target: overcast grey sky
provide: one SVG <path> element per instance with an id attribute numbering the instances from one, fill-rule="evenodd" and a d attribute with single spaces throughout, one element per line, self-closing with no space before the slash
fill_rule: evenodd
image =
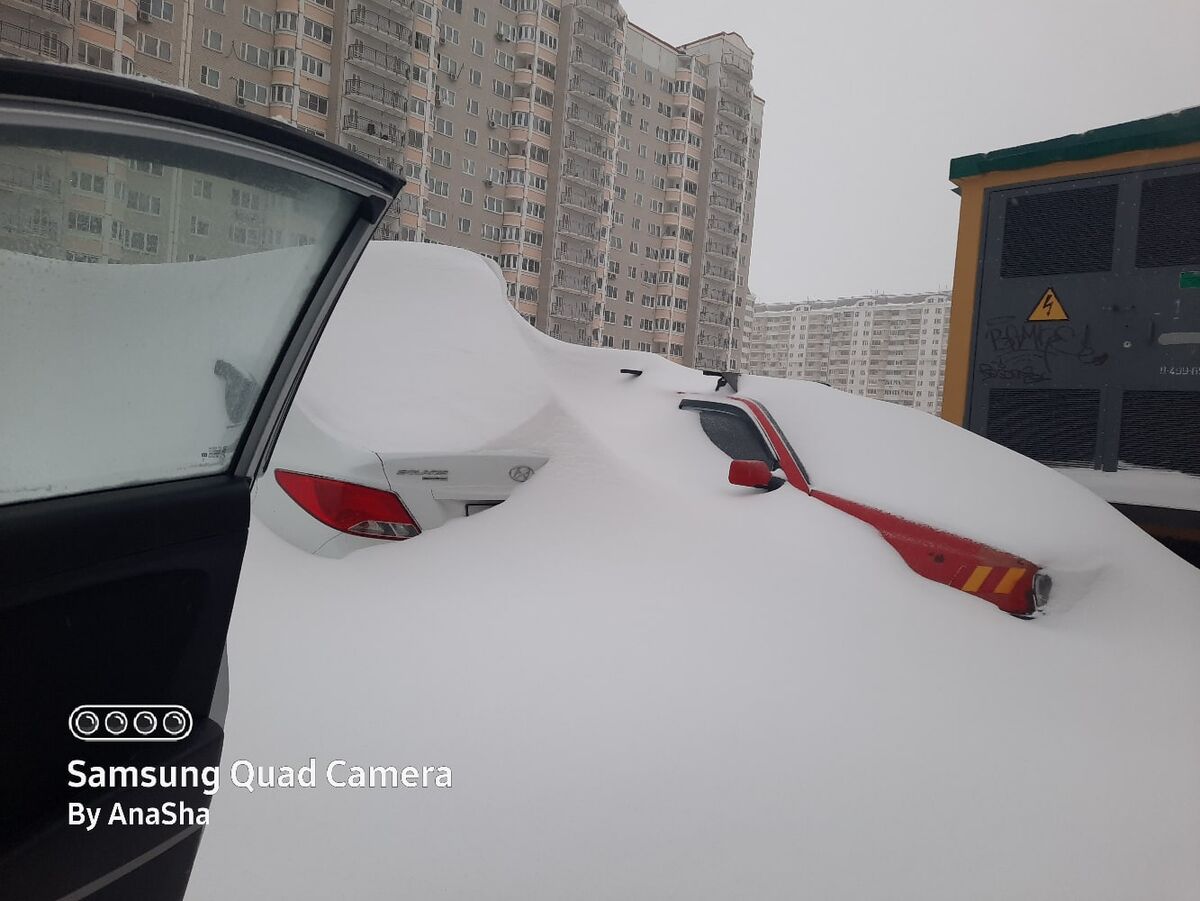
<path id="1" fill-rule="evenodd" d="M 1048 138 L 1200 104 L 1200 0 L 865 0 L 861 2 L 729 2 L 725 0 L 623 0 L 632 21 L 676 44 L 722 30 L 739 31 L 755 51 L 754 85 L 767 102 L 750 284 L 762 303 L 878 292 L 918 292 L 950 285 L 958 206 L 947 177 L 949 158 Z"/>

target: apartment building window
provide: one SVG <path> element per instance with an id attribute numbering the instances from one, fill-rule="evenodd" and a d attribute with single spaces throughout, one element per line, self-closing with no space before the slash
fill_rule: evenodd
<path id="1" fill-rule="evenodd" d="M 541 219 L 545 219 L 545 205 L 531 201 L 526 201 L 526 213 L 533 218 Z"/>
<path id="2" fill-rule="evenodd" d="M 171 0 L 139 0 L 138 7 L 139 11 L 159 20 L 167 22 L 173 22 L 174 14 L 174 6 Z"/>
<path id="3" fill-rule="evenodd" d="M 471 220 L 463 217 L 458 217 L 458 228 L 461 234 L 470 234 L 472 225 Z"/>
<path id="4" fill-rule="evenodd" d="M 86 41 L 80 41 L 75 50 L 75 59 L 87 66 L 111 72 L 113 67 L 113 52 L 103 47 L 98 47 L 94 44 L 90 44 Z M 122 66 L 126 60 L 122 60 Z"/>
<path id="5" fill-rule="evenodd" d="M 462 14 L 462 0 L 442 0 L 442 6 L 446 9 L 457 14 Z"/>
<path id="6" fill-rule="evenodd" d="M 454 131 L 453 123 L 441 117 L 435 117 L 433 121 L 434 131 L 447 137 L 453 137 Z"/>
<path id="7" fill-rule="evenodd" d="M 92 0 L 82 0 L 79 11 L 80 19 L 109 30 L 115 30 L 116 10 Z"/>
<path id="8" fill-rule="evenodd" d="M 310 0 L 314 3 L 330 10 L 334 10 L 334 4 L 333 0 Z"/>
<path id="9" fill-rule="evenodd" d="M 289 32 L 295 32 L 297 28 L 297 13 L 282 11 L 274 14 L 274 28 L 276 31 Z M 268 31 L 271 29 L 267 28 L 262 30 Z"/>
<path id="10" fill-rule="evenodd" d="M 159 246 L 160 236 L 156 234 L 137 231 L 131 231 L 127 235 L 124 245 L 129 249 L 138 252 L 149 254 L 157 254 L 159 251 Z"/>
<path id="11" fill-rule="evenodd" d="M 471 52 L 478 57 L 484 57 L 484 45 L 481 39 L 476 38 L 472 38 L 471 43 Z"/>
<path id="12" fill-rule="evenodd" d="M 440 25 L 440 33 L 442 40 L 446 43 L 458 46 L 460 43 L 460 33 L 459 29 L 448 25 Z"/>
<path id="13" fill-rule="evenodd" d="M 632 115 L 628 111 L 622 110 L 621 113 L 621 121 L 622 125 L 628 126 L 632 127 L 633 123 Z M 628 139 L 623 137 L 622 140 L 624 143 L 623 149 L 629 149 Z"/>
<path id="14" fill-rule="evenodd" d="M 486 12 L 477 7 L 473 10 L 473 22 L 478 25 L 486 28 L 487 20 Z"/>
<path id="15" fill-rule="evenodd" d="M 103 233 L 103 219 L 101 215 L 72 210 L 68 212 L 68 229 L 99 235 Z"/>
<path id="16" fill-rule="evenodd" d="M 221 72 L 218 70 L 203 64 L 200 69 L 200 79 L 201 83 L 208 87 L 216 89 L 220 87 Z"/>
<path id="17" fill-rule="evenodd" d="M 225 10 L 225 0 L 205 0 L 205 4 L 207 9 L 219 14 L 224 14 Z"/>
<path id="18" fill-rule="evenodd" d="M 71 187 L 77 190 L 90 193 L 103 194 L 105 190 L 105 176 L 77 170 L 72 172 L 69 180 Z"/>
<path id="19" fill-rule="evenodd" d="M 440 197 L 449 197 L 449 183 L 441 179 L 432 179 L 430 186 L 431 193 Z"/>
<path id="20" fill-rule="evenodd" d="M 488 148 L 491 153 L 502 156 L 508 156 L 508 151 L 507 142 L 494 138 L 489 138 Z"/>
<path id="21" fill-rule="evenodd" d="M 501 50 L 497 50 L 495 63 L 510 71 L 515 69 L 515 58 L 511 55 Z"/>
<path id="22" fill-rule="evenodd" d="M 239 56 L 243 61 L 260 68 L 266 69 L 270 68 L 272 55 L 271 50 L 243 42 L 239 45 Z"/>
<path id="23" fill-rule="evenodd" d="M 296 51 L 294 48 L 285 48 L 281 47 L 274 50 L 274 66 L 277 68 L 294 68 Z"/>
<path id="24" fill-rule="evenodd" d="M 461 189 L 460 196 L 460 202 L 465 205 L 473 205 L 473 190 L 465 187 Z"/>
<path id="25" fill-rule="evenodd" d="M 327 79 L 326 70 L 326 63 L 320 59 L 306 54 L 302 54 L 301 67 L 304 72 L 318 79 L 323 80 Z"/>
<path id="26" fill-rule="evenodd" d="M 427 207 L 425 210 L 425 219 L 431 225 L 442 228 L 446 227 L 447 218 L 447 214 L 442 211 Z"/>
<path id="27" fill-rule="evenodd" d="M 190 231 L 193 236 L 202 237 L 209 237 L 211 229 L 211 223 L 203 218 L 194 215 L 190 217 Z"/>
<path id="28" fill-rule="evenodd" d="M 331 45 L 332 41 L 333 31 L 331 27 L 318 22 L 309 18 L 305 18 L 304 25 L 304 34 L 324 44 Z"/>
<path id="29" fill-rule="evenodd" d="M 293 86 L 285 85 L 275 84 L 271 86 L 271 102 L 279 104 L 291 104 L 294 92 Z"/>
<path id="30" fill-rule="evenodd" d="M 512 100 L 512 84 L 497 79 L 493 79 L 493 93 L 508 100 Z"/>
<path id="31" fill-rule="evenodd" d="M 468 115 L 477 116 L 479 115 L 479 107 L 478 100 L 473 98 L 468 98 L 465 105 L 466 111 Z"/>
<path id="32" fill-rule="evenodd" d="M 299 106 L 326 116 L 328 112 L 328 98 L 312 92 L 301 90 L 299 94 L 300 101 Z"/>
<path id="33" fill-rule="evenodd" d="M 425 100 L 413 95 L 409 97 L 408 106 L 409 111 L 416 116 L 423 118 L 427 110 L 427 105 Z"/>
<path id="34" fill-rule="evenodd" d="M 428 21 L 432 21 L 434 11 L 432 5 L 422 0 L 416 0 L 413 8 L 418 16 Z"/>
<path id="35" fill-rule="evenodd" d="M 221 51 L 223 47 L 223 36 L 221 32 L 206 28 L 205 27 L 203 35 L 203 46 L 214 51 Z"/>
<path id="36" fill-rule="evenodd" d="M 270 14 L 248 5 L 243 7 L 243 20 L 244 24 L 261 31 L 268 33 L 272 32 L 272 17 Z M 295 14 L 291 14 L 294 20 Z"/>
<path id="37" fill-rule="evenodd" d="M 483 205 L 485 210 L 495 213 L 503 213 L 503 204 L 499 198 L 489 195 L 485 195 Z"/>
<path id="38" fill-rule="evenodd" d="M 540 271 L 541 264 L 539 260 L 528 257 L 523 257 L 521 263 L 521 267 L 524 271 L 535 274 L 539 273 Z"/>
<path id="39" fill-rule="evenodd" d="M 243 79 L 239 79 L 237 86 L 237 97 L 243 101 L 266 105 L 268 101 L 268 87 Z"/>
<path id="40" fill-rule="evenodd" d="M 475 161 L 476 160 L 464 157 L 462 164 L 462 170 L 464 174 L 473 175 L 476 173 Z"/>
<path id="41" fill-rule="evenodd" d="M 477 146 L 478 142 L 478 133 L 475 129 L 467 128 L 464 131 L 464 140 L 467 145 L 472 146 Z"/>
<path id="42" fill-rule="evenodd" d="M 483 223 L 481 226 L 481 237 L 487 240 L 496 241 L 500 241 L 500 227 L 489 223 Z"/>
<path id="43" fill-rule="evenodd" d="M 433 164 L 448 168 L 450 168 L 452 164 L 451 152 L 443 148 L 434 148 L 432 155 Z"/>
<path id="44" fill-rule="evenodd" d="M 471 85 L 477 87 L 481 87 L 482 72 L 473 68 L 469 70 L 469 80 Z"/>
<path id="45" fill-rule="evenodd" d="M 538 34 L 538 43 L 543 46 L 555 52 L 558 47 L 558 41 L 557 37 L 544 30 L 539 29 Z"/>

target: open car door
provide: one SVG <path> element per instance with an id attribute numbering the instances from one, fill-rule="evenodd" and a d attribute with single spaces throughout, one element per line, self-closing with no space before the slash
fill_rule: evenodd
<path id="1" fill-rule="evenodd" d="M 212 791 L 198 775 L 219 762 L 223 733 L 213 701 L 248 530 L 251 485 L 265 462 L 311 351 L 356 260 L 403 180 L 343 150 L 291 128 L 146 81 L 31 63 L 0 61 L 0 677 L 0 895 L 16 900 L 182 897 Z M 158 825 L 109 823 L 114 806 L 151 812 Z M 78 822 L 79 807 L 100 812 L 98 823 Z"/>

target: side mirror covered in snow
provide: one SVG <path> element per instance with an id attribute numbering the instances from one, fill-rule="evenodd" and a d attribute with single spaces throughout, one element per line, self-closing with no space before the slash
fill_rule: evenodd
<path id="1" fill-rule="evenodd" d="M 728 477 L 730 483 L 734 485 L 753 488 L 772 490 L 782 484 L 783 480 L 772 475 L 772 471 L 768 464 L 759 460 L 731 460 Z"/>

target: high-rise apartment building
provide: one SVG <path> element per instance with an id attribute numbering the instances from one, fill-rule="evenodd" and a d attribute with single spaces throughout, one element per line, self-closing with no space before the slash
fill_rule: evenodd
<path id="1" fill-rule="evenodd" d="M 144 74 L 282 120 L 343 145 L 410 180 L 376 237 L 454 244 L 489 255 L 502 265 L 514 307 L 539 328 L 568 342 L 656 351 L 686 365 L 740 369 L 747 330 L 747 287 L 764 104 L 752 89 L 752 52 L 738 34 L 720 33 L 676 47 L 629 22 L 620 4 L 606 0 L 439 0 L 59 0 L 0 0 L 0 53 Z"/>
<path id="2" fill-rule="evenodd" d="M 948 294 L 855 297 L 829 301 L 815 301 L 758 307 L 754 310 L 746 371 L 759 375 L 819 381 L 850 392 L 910 406 L 936 414 L 940 410 L 948 333 L 950 299 Z"/>

